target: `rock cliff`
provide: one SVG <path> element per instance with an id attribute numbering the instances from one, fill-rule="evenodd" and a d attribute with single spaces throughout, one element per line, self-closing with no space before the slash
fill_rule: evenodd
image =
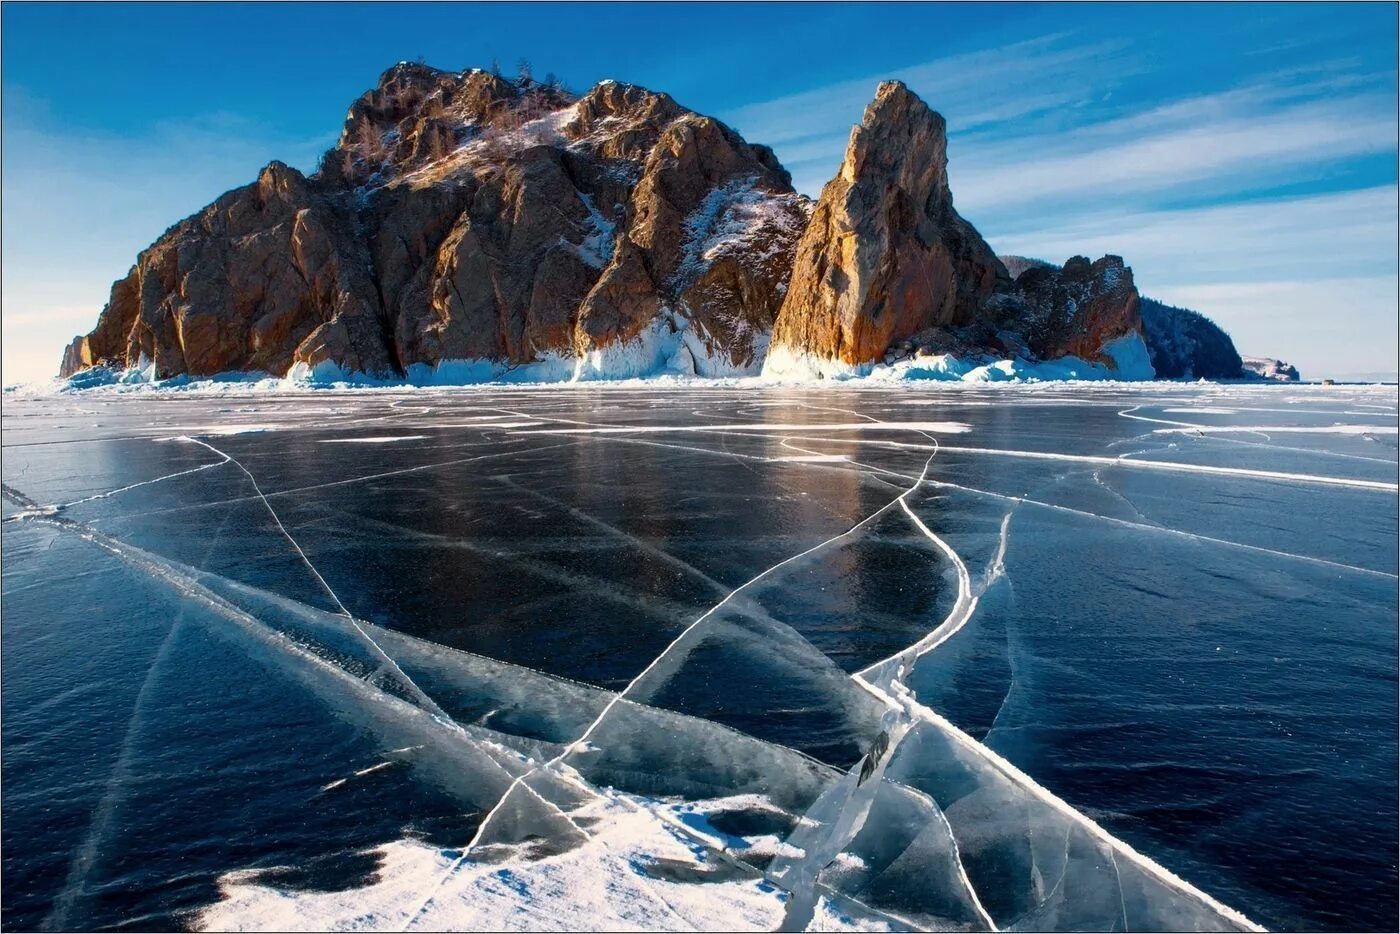
<path id="1" fill-rule="evenodd" d="M 153 378 L 249 371 L 338 379 L 358 375 L 421 382 L 640 376 L 662 371 L 703 375 L 847 375 L 917 354 L 1046 361 L 1073 356 L 1121 378 L 1239 375 L 1239 359 L 1227 335 L 1199 315 L 1142 299 L 1121 257 L 1071 258 L 1062 267 L 1020 257 L 999 258 L 952 204 L 945 121 L 900 82 L 883 82 L 851 136 L 842 164 L 815 204 L 797 193 L 772 151 L 654 91 L 606 80 L 578 97 L 556 84 L 400 63 L 350 107 L 339 139 L 310 177 L 278 162 L 162 235 L 115 285 L 92 333 L 74 339 L 62 356 L 62 376 L 93 366 L 140 370 Z"/>
<path id="2" fill-rule="evenodd" d="M 1282 382 L 1296 382 L 1301 380 L 1300 374 L 1296 367 L 1279 359 L 1264 357 L 1243 357 L 1241 377 L 1248 379 L 1261 379 Z"/>
<path id="3" fill-rule="evenodd" d="M 1117 362 L 1107 348 L 1123 338 L 1141 337 L 1140 299 L 1130 270 L 1119 256 L 1109 255 L 1092 262 L 1081 256 L 1072 257 L 1061 267 L 1034 266 L 1021 272 L 1012 288 L 989 303 L 989 316 L 1003 329 L 1019 333 L 1034 356 L 1047 360 L 1067 356 L 1114 366 Z"/>
<path id="4" fill-rule="evenodd" d="M 156 376 L 249 370 L 426 377 L 455 362 L 486 366 L 494 374 L 545 363 L 545 373 L 630 375 L 667 364 L 705 374 L 758 370 L 808 208 L 769 149 L 748 144 L 724 124 L 681 107 L 667 95 L 606 81 L 577 98 L 557 87 L 473 70 L 459 74 L 400 63 L 351 106 L 340 139 L 311 178 L 275 162 L 253 184 L 231 192 L 162 235 L 115 286 L 93 332 L 74 341 L 64 354 L 63 375 L 94 365 L 155 367 Z"/>
<path id="5" fill-rule="evenodd" d="M 1044 360 L 1073 356 L 1134 378 L 1151 377 L 1141 341 L 1142 323 L 1132 273 L 1118 256 L 1107 256 L 1094 262 L 1074 256 L 1062 267 L 1015 257 L 1015 279 L 974 228 L 954 210 L 947 177 L 945 120 L 899 82 L 885 82 L 852 134 L 839 174 L 825 186 L 798 249 L 789 288 L 777 321 L 765 373 L 773 375 L 834 375 L 864 371 L 915 346 L 927 353 L 993 353 Z"/>
<path id="6" fill-rule="evenodd" d="M 888 346 L 931 327 L 971 325 L 988 297 L 1011 284 L 1005 269 L 975 229 L 955 212 L 947 179 L 946 122 L 898 81 L 883 82 L 852 134 L 839 173 L 824 187 L 798 249 L 788 289 L 775 327 L 766 373 L 836 373 L 860 369 L 881 360 Z"/>
<path id="7" fill-rule="evenodd" d="M 1171 306 L 1144 296 L 1138 296 L 1138 316 L 1141 322 L 1141 332 L 1157 378 L 1169 379 L 1184 378 L 1234 379 L 1241 377 L 1241 359 L 1229 335 L 1205 316 L 1193 310 Z M 1032 270 L 1042 270 L 1024 280 L 1026 286 L 1045 294 L 1045 283 L 1093 279 L 1092 270 L 1096 268 L 1106 269 L 1122 265 L 1118 257 L 1107 257 L 1089 266 L 1090 275 L 1086 276 L 1083 257 L 1072 259 L 1062 268 L 1043 260 L 1017 256 L 1001 256 L 1001 260 L 1017 281 L 1018 291 L 1022 286 L 1022 276 Z M 1128 302 L 1124 288 L 1123 297 L 1114 303 L 1125 313 Z M 1122 270 L 1130 276 L 1126 284 L 1121 274 L 1117 275 L 1120 286 L 1130 283 L 1131 270 Z M 1118 318 L 1127 321 L 1127 314 L 1109 314 L 1108 319 Z M 1053 353 L 1054 349 L 1041 345 L 1039 351 Z M 1083 302 L 1083 294 L 1072 297 L 1078 302 Z"/>
<path id="8" fill-rule="evenodd" d="M 1141 313 L 1144 326 L 1144 334 L 1158 378 L 1234 379 L 1242 376 L 1242 359 L 1229 335 L 1205 316 L 1191 310 L 1172 306 L 1144 297 L 1141 302 Z"/>

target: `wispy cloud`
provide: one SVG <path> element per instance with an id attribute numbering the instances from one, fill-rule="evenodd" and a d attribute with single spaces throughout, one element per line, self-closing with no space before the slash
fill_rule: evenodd
<path id="1" fill-rule="evenodd" d="M 1036 93 L 1023 105 L 1032 109 L 1050 105 L 1087 89 L 1082 67 L 1085 62 L 1123 49 L 1122 42 L 1102 42 L 1079 46 L 1066 44 L 1067 34 L 1054 34 L 996 48 L 940 58 L 921 64 L 828 85 L 792 95 L 737 108 L 724 116 L 745 134 L 775 145 L 810 133 L 813 125 L 858 119 L 876 83 L 888 79 L 902 80 L 928 98 L 937 100 L 946 114 L 966 108 L 972 121 L 988 101 L 984 91 L 991 85 L 1001 88 L 1019 87 Z M 1049 96 L 1039 80 L 1049 73 L 1082 77 L 1071 86 L 1062 86 Z M 1018 114 L 1014 100 L 1002 99 L 1012 117 Z"/>
<path id="2" fill-rule="evenodd" d="M 1058 33 L 985 50 L 939 58 L 921 64 L 841 82 L 728 111 L 720 116 L 750 139 L 772 145 L 794 175 L 795 186 L 814 194 L 835 172 L 852 125 L 858 121 L 880 80 L 900 79 L 933 105 L 961 132 L 1014 120 L 1099 98 L 1118 80 L 1142 68 L 1127 52 L 1127 42 L 1115 40 L 1075 44 L 1071 33 Z M 1116 77 L 1106 80 L 1097 70 L 1110 65 Z"/>
<path id="3" fill-rule="evenodd" d="M 1191 196 L 1257 188 L 1298 172 L 1346 158 L 1391 152 L 1397 147 L 1394 97 L 1370 92 L 1278 104 L 1283 95 L 1265 88 L 1229 92 L 1175 103 L 1118 120 L 1085 126 L 1069 132 L 992 142 L 959 150 L 953 143 L 950 172 L 957 201 L 973 218 L 1011 209 L 1023 215 L 1029 208 L 1045 208 L 1069 199 L 1122 200 L 1125 196 L 1165 192 L 1179 198 L 1186 186 L 1195 186 Z"/>
<path id="4" fill-rule="evenodd" d="M 992 246 L 1003 254 L 1028 255 L 1059 262 L 1077 253 L 1096 255 L 1109 252 L 1121 254 L 1134 266 L 1140 284 L 1149 289 L 1186 284 L 1307 277 L 1306 269 L 1318 277 L 1365 276 L 1394 272 L 1396 264 L 1397 195 L 1393 186 L 1380 186 L 1356 191 L 1228 204 L 1182 210 L 1093 210 L 1061 218 L 1044 218 L 1009 231 L 986 230 Z"/>

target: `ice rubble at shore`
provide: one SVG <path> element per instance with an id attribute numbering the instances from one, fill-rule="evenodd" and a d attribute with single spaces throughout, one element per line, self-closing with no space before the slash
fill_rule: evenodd
<path id="1" fill-rule="evenodd" d="M 1149 360 L 1146 346 L 1139 335 L 1131 334 L 1108 343 L 1103 350 L 1115 361 L 1115 368 L 1070 356 L 1048 361 L 1033 362 L 1022 359 L 960 358 L 951 354 L 922 356 L 903 359 L 891 364 L 850 365 L 793 353 L 784 346 L 771 351 L 763 370 L 765 377 L 782 381 L 805 381 L 825 379 L 864 379 L 881 383 L 928 381 L 983 383 L 993 382 L 1108 381 L 1136 382 L 1152 380 L 1155 374 Z"/>
<path id="2" fill-rule="evenodd" d="M 151 365 L 119 370 L 98 367 L 42 385 L 23 388 L 32 391 L 77 391 L 109 387 L 118 391 L 161 389 L 212 389 L 237 386 L 273 389 L 349 387 L 435 387 L 599 382 L 694 383 L 721 385 L 819 384 L 833 381 L 880 385 L 923 382 L 967 383 L 1102 382 L 1145 382 L 1154 376 L 1145 345 L 1137 334 L 1118 339 L 1105 348 L 1117 368 L 1070 357 L 1034 363 L 1023 359 L 961 358 L 947 353 L 859 367 L 791 355 L 785 348 L 777 348 L 748 366 L 736 367 L 723 355 L 712 354 L 696 328 L 681 315 L 653 324 L 632 340 L 578 357 L 550 352 L 531 364 L 513 366 L 490 360 L 448 360 L 433 366 L 413 364 L 402 380 L 385 380 L 347 372 L 328 362 L 314 367 L 298 364 L 282 379 L 260 372 L 228 373 L 198 380 L 183 375 L 160 381 Z M 755 346 L 767 350 L 767 335 L 756 335 Z"/>

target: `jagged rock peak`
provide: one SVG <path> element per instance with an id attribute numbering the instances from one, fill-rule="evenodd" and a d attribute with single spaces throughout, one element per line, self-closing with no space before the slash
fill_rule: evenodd
<path id="1" fill-rule="evenodd" d="M 931 327 L 968 325 L 993 291 L 1010 285 L 1005 269 L 975 229 L 955 212 L 948 186 L 946 125 L 943 119 L 899 81 L 883 82 L 852 134 L 839 173 L 825 186 L 799 248 L 788 290 L 774 332 L 774 347 L 764 371 L 779 375 L 814 372 L 826 374 L 860 369 L 881 360 L 889 345 Z"/>
<path id="2" fill-rule="evenodd" d="M 866 107 L 860 124 L 853 129 L 841 170 L 841 176 L 851 185 L 861 178 L 878 178 L 898 186 L 909 193 L 937 200 L 923 204 L 931 214 L 951 205 L 947 175 L 946 121 L 900 81 L 890 80 L 879 84 L 874 99 Z"/>
<path id="3" fill-rule="evenodd" d="M 572 104 L 576 98 L 560 87 L 524 79 L 512 80 L 474 68 L 457 74 L 417 63 L 399 63 L 381 74 L 377 85 L 351 104 L 337 145 L 324 156 L 319 174 L 325 181 L 358 187 L 377 181 L 381 184 L 440 159 L 470 140 L 494 132 L 506 132 Z"/>
<path id="4" fill-rule="evenodd" d="M 725 124 L 683 108 L 668 95 L 609 80 L 576 97 L 555 84 L 473 70 L 457 73 L 400 62 L 351 105 L 340 140 L 311 178 L 279 162 L 166 232 L 116 285 L 94 332 L 74 340 L 63 356 L 64 376 L 86 366 L 154 366 L 157 377 L 254 370 L 398 376 L 460 370 L 496 373 L 538 363 L 550 374 L 635 375 L 668 366 L 705 373 L 753 372 L 761 361 L 807 211 L 769 148 L 750 145 Z"/>

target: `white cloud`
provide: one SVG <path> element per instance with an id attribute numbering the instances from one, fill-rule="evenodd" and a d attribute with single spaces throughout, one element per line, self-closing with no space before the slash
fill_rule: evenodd
<path id="1" fill-rule="evenodd" d="M 1303 167 L 1317 166 L 1354 156 L 1391 152 L 1397 147 L 1394 105 L 1373 94 L 1291 104 L 1261 113 L 1251 113 L 1247 106 L 1258 101 L 1252 96 L 1223 95 L 1218 98 L 1175 105 L 1148 114 L 1052 136 L 1008 140 L 954 152 L 949 169 L 956 200 L 974 220 L 1003 210 L 1023 214 L 1071 199 L 1092 198 L 1100 202 L 1120 201 L 1126 196 L 1148 193 L 1201 194 L 1204 184 L 1241 190 Z"/>
<path id="2" fill-rule="evenodd" d="M 1124 42 L 1105 42 L 1075 46 L 1065 45 L 1065 34 L 1054 34 L 991 49 L 947 57 L 862 78 L 849 80 L 772 100 L 736 108 L 723 117 L 747 137 L 774 145 L 809 135 L 817 128 L 847 125 L 858 120 L 880 80 L 900 79 L 949 117 L 962 114 L 966 125 L 997 119 L 1006 120 L 1077 99 L 1099 88 L 1087 75 L 1086 64 L 1101 62 L 1125 48 Z M 1044 80 L 1050 73 L 1063 79 L 1051 85 Z"/>
<path id="3" fill-rule="evenodd" d="M 1104 210 L 1050 218 L 1048 223 L 1041 217 L 982 228 L 985 236 L 999 253 L 1034 256 L 1059 263 L 1073 254 L 1119 253 L 1134 267 L 1138 283 L 1149 292 L 1169 286 L 1229 281 L 1335 277 L 1339 275 L 1393 274 L 1396 266 L 1397 196 L 1394 186 L 1381 186 L 1357 191 L 1221 205 L 1183 210 Z"/>

